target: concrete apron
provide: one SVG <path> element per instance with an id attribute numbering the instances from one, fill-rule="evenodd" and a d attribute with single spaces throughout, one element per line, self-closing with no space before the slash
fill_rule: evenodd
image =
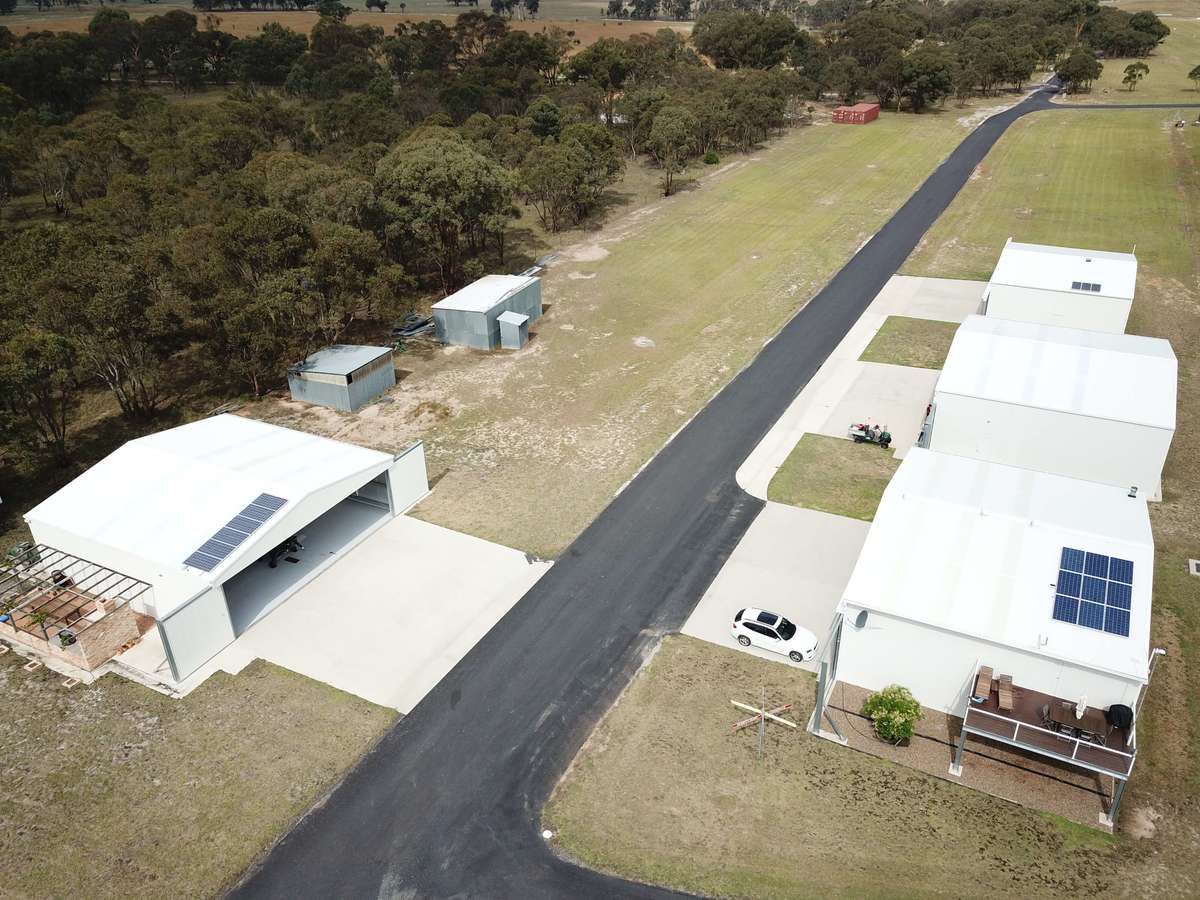
<path id="1" fill-rule="evenodd" d="M 406 714 L 550 568 L 551 562 L 531 558 L 526 553 L 402 515 L 388 521 L 253 625 L 181 684 L 172 681 L 155 630 L 117 660 L 116 670 L 173 696 L 184 696 L 218 670 L 236 674 L 258 657 Z"/>
<path id="2" fill-rule="evenodd" d="M 777 613 L 814 633 L 821 644 L 826 640 L 835 610 L 871 526 L 865 521 L 769 502 L 754 521 L 685 624 L 682 633 L 763 658 L 815 672 L 823 646 L 812 661 L 796 665 L 785 656 L 754 647 L 742 648 L 731 634 L 732 619 L 738 610 L 751 606 Z"/>
<path id="3" fill-rule="evenodd" d="M 737 483 L 752 495 L 766 500 L 769 483 L 801 437 L 807 432 L 845 438 L 849 423 L 869 418 L 875 423 L 888 426 L 893 435 L 894 456 L 901 458 L 917 437 L 939 371 L 860 362 L 859 358 L 889 315 L 960 323 L 977 309 L 985 283 L 979 282 L 894 275 L 737 471 Z"/>

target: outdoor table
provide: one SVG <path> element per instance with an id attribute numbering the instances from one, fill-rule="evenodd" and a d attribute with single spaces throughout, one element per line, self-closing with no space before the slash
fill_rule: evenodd
<path id="1" fill-rule="evenodd" d="M 1049 719 L 1074 735 L 1087 740 L 1093 740 L 1101 744 L 1105 742 L 1108 729 L 1107 720 L 1102 710 L 1088 707 L 1081 718 L 1076 718 L 1076 704 L 1066 701 L 1050 703 Z"/>

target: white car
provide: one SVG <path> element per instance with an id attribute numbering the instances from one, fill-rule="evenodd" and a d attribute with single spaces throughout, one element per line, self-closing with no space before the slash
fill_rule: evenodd
<path id="1" fill-rule="evenodd" d="M 774 613 L 747 607 L 735 615 L 731 631 L 738 643 L 745 647 L 753 646 L 786 655 L 795 663 L 811 660 L 816 655 L 817 640 L 813 633 Z"/>

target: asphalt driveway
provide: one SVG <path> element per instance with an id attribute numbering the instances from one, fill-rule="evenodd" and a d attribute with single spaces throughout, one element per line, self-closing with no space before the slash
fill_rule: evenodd
<path id="1" fill-rule="evenodd" d="M 603 711 L 614 701 L 661 635 L 682 626 L 764 504 L 738 488 L 733 474 L 907 257 L 1011 122 L 1050 103 L 1037 93 L 975 129 L 896 214 L 746 368 L 640 473 L 529 592 L 377 746 L 332 794 L 277 845 L 232 893 L 239 897 L 383 897 L 594 898 L 670 896 L 670 892 L 593 873 L 556 857 L 540 836 L 540 809 Z"/>

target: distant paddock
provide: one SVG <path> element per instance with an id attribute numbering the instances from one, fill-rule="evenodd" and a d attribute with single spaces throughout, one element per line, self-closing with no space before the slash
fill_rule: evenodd
<path id="1" fill-rule="evenodd" d="M 686 34 L 691 32 L 692 22 L 609 20 L 600 18 L 598 11 L 594 18 L 566 18 L 527 20 L 514 19 L 507 24 L 514 30 L 537 32 L 556 26 L 574 32 L 581 48 L 603 37 L 626 38 L 635 34 L 652 34 L 664 27 Z M 315 11 L 223 11 L 211 13 L 217 28 L 240 37 L 256 35 L 268 22 L 277 22 L 289 28 L 307 34 L 318 19 Z M 101 7 L 97 5 L 64 10 L 60 9 L 38 11 L 22 6 L 20 13 L 0 18 L 0 25 L 8 26 L 17 36 L 40 30 L 84 32 L 90 20 Z M 401 22 L 409 23 L 431 19 L 441 19 L 451 24 L 458 13 L 387 13 L 356 11 L 348 17 L 351 24 L 369 24 L 379 26 L 388 34 Z M 178 8 L 195 12 L 203 28 L 206 14 L 192 10 L 190 5 L 161 3 L 133 8 L 122 5 L 134 19 L 142 19 Z M 471 8 L 464 5 L 461 13 Z"/>

